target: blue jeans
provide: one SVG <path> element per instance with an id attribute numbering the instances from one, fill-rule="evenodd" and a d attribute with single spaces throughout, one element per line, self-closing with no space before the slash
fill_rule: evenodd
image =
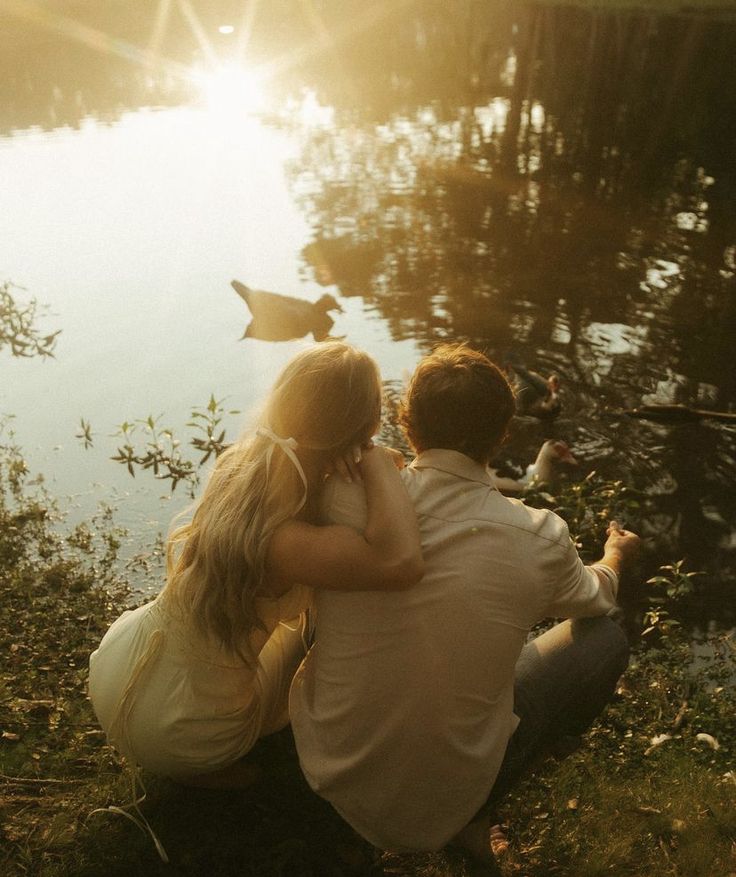
<path id="1" fill-rule="evenodd" d="M 562 622 L 526 644 L 517 662 L 514 695 L 514 710 L 520 721 L 508 744 L 505 756 L 488 802 L 492 806 L 508 793 L 542 756 L 552 752 L 571 737 L 577 737 L 587 730 L 613 695 L 617 682 L 628 664 L 629 648 L 625 633 L 616 621 L 607 616 Z"/>

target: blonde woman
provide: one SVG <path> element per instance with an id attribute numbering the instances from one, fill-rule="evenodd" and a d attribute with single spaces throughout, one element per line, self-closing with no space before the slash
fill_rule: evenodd
<path id="1" fill-rule="evenodd" d="M 377 366 L 370 357 L 342 343 L 329 343 L 303 351 L 288 364 L 273 387 L 257 429 L 221 454 L 191 521 L 169 536 L 167 585 L 154 601 L 122 615 L 110 628 L 90 660 L 89 696 L 110 741 L 130 760 L 154 772 L 189 784 L 229 788 L 247 781 L 253 768 L 239 761 L 260 738 L 287 725 L 288 685 L 304 653 L 304 623 L 312 588 L 344 590 L 390 590 L 409 586 L 421 578 L 422 564 L 416 519 L 390 452 L 369 442 L 379 424 L 381 388 Z M 342 526 L 320 526 L 317 509 L 321 484 L 336 464 L 347 476 L 364 480 L 370 515 L 364 533 Z"/>

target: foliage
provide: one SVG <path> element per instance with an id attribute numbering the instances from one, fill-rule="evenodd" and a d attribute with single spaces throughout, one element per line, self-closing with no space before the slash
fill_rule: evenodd
<path id="1" fill-rule="evenodd" d="M 736 868 L 736 775 L 733 771 L 733 755 L 736 744 L 736 705 L 734 647 L 733 638 L 722 634 L 708 639 L 708 659 L 695 660 L 693 644 L 680 632 L 643 645 L 636 650 L 614 702 L 586 738 L 585 747 L 562 764 L 552 764 L 516 791 L 504 815 L 512 827 L 511 845 L 503 861 L 513 874 L 521 866 L 527 874 L 624 875 L 684 875 L 700 877 L 731 873 Z"/>
<path id="2" fill-rule="evenodd" d="M 206 406 L 194 406 L 185 427 L 194 432 L 187 443 L 200 455 L 198 459 L 184 456 L 182 442 L 171 427 L 160 425 L 163 415 L 146 417 L 122 422 L 114 435 L 122 440 L 111 460 L 125 466 L 132 477 L 141 471 L 150 471 L 158 479 L 170 481 L 172 493 L 180 482 L 184 483 L 192 496 L 200 482 L 200 469 L 213 457 L 217 458 L 229 445 L 226 439 L 226 430 L 222 425 L 226 413 L 233 415 L 241 412 L 234 410 L 225 411 L 224 404 L 212 394 Z M 397 422 L 399 390 L 389 382 L 384 387 L 384 406 L 387 416 L 383 419 L 379 438 L 381 442 L 400 449 L 407 457 L 411 453 Z M 94 436 L 90 422 L 81 417 L 79 430 L 75 435 L 86 450 L 94 446 Z"/>
<path id="3" fill-rule="evenodd" d="M 57 807 L 70 808 L 70 796 L 83 783 L 103 771 L 116 778 L 118 771 L 85 700 L 86 666 L 89 654 L 126 595 L 114 572 L 121 533 L 110 521 L 109 510 L 103 511 L 99 520 L 82 525 L 66 535 L 57 530 L 58 512 L 39 479 L 32 480 L 19 449 L 11 444 L 0 445 L 0 612 L 5 622 L 0 630 L 0 649 L 4 656 L 0 677 L 0 835 L 5 858 L 15 854 L 27 873 L 41 873 L 40 864 L 49 849 L 72 843 L 79 818 L 78 811 L 57 812 Z M 28 837 L 34 832 L 34 852 L 29 851 Z M 8 868 L 0 859 L 0 871 Z"/>
<path id="4" fill-rule="evenodd" d="M 83 877 L 171 874 L 157 859 L 151 843 L 122 818 L 92 811 L 104 806 L 125 804 L 131 797 L 118 757 L 106 743 L 86 696 L 88 658 L 112 620 L 127 606 L 133 595 L 119 572 L 123 532 L 113 521 L 111 510 L 105 507 L 96 518 L 64 531 L 62 516 L 38 479 L 33 479 L 19 449 L 8 441 L 0 446 L 0 647 L 4 657 L 0 670 L 0 873 L 9 877 L 28 875 Z M 361 864 L 375 856 L 306 785 L 301 776 L 289 732 L 265 740 L 253 755 L 264 767 L 264 781 L 250 792 L 232 794 L 183 789 L 170 781 L 145 779 L 150 789 L 145 811 L 174 857 L 178 874 L 341 875 L 364 872 Z M 357 857 L 359 871 L 349 863 Z"/>
<path id="5" fill-rule="evenodd" d="M 111 460 L 126 466 L 131 476 L 135 477 L 137 470 L 150 470 L 156 478 L 170 481 L 172 493 L 180 482 L 184 482 L 192 495 L 199 482 L 199 469 L 213 456 L 218 457 L 228 446 L 225 442 L 225 428 L 219 429 L 226 413 L 221 401 L 212 394 L 206 406 L 193 408 L 188 426 L 195 431 L 189 443 L 200 455 L 198 461 L 185 457 L 181 448 L 181 443 L 171 428 L 160 426 L 161 416 L 150 415 L 146 418 L 122 422 L 116 435 L 124 440 Z M 83 441 L 85 449 L 93 445 L 90 424 L 82 418 L 81 430 L 76 437 Z M 144 441 L 136 446 L 136 440 L 142 432 Z"/>
<path id="6" fill-rule="evenodd" d="M 86 450 L 93 447 L 94 441 L 91 424 L 82 417 L 80 420 L 80 431 L 74 435 L 75 437 L 82 441 L 84 449 Z"/>
<path id="7" fill-rule="evenodd" d="M 694 588 L 693 579 L 704 574 L 697 571 L 684 572 L 683 567 L 685 561 L 682 559 L 677 562 L 660 567 L 660 574 L 648 579 L 647 584 L 652 586 L 656 590 L 649 597 L 649 607 L 645 614 L 645 621 L 646 627 L 642 632 L 642 636 L 646 636 L 656 632 L 661 636 L 670 636 L 675 627 L 680 627 L 680 622 L 671 615 L 671 609 L 692 593 Z"/>
<path id="8" fill-rule="evenodd" d="M 561 765 L 551 765 L 519 788 L 509 803 L 506 817 L 515 829 L 504 860 L 512 874 L 522 867 L 530 875 L 554 874 L 597 875 L 684 874 L 694 877 L 729 874 L 736 869 L 736 773 L 732 770 L 736 738 L 736 646 L 732 633 L 711 633 L 698 642 L 671 616 L 692 593 L 697 572 L 686 572 L 683 560 L 663 566 L 647 583 L 651 589 L 642 640 L 636 640 L 631 663 L 612 704 L 587 737 L 585 747 Z"/>
<path id="9" fill-rule="evenodd" d="M 195 463 L 183 457 L 180 448 L 180 443 L 170 428 L 159 426 L 160 416 L 155 418 L 150 414 L 147 418 L 121 424 L 117 436 L 123 438 L 123 444 L 118 447 L 117 452 L 111 459 L 126 466 L 131 476 L 135 477 L 137 467 L 143 470 L 151 470 L 157 479 L 171 479 L 171 490 L 175 490 L 178 483 L 183 480 L 192 488 L 197 482 L 197 477 Z M 135 448 L 133 435 L 141 429 L 145 435 L 143 446 Z"/>
<path id="10" fill-rule="evenodd" d="M 34 297 L 25 303 L 20 303 L 15 292 L 21 289 L 7 281 L 0 284 L 0 348 L 8 346 L 12 355 L 16 357 L 52 357 L 57 337 L 60 333 L 60 329 L 46 335 L 37 327 L 38 305 Z"/>
<path id="11" fill-rule="evenodd" d="M 385 381 L 383 386 L 382 411 L 381 427 L 378 437 L 380 443 L 401 451 L 407 459 L 411 459 L 412 454 L 403 430 L 399 424 L 399 413 L 404 388 L 400 382 Z"/>
<path id="12" fill-rule="evenodd" d="M 170 781 L 146 778 L 149 793 L 143 810 L 172 858 L 172 866 L 161 865 L 150 842 L 125 820 L 92 811 L 104 806 L 125 804 L 130 798 L 121 764 L 104 739 L 85 696 L 87 659 L 111 620 L 127 605 L 132 595 L 118 572 L 121 537 L 108 508 L 64 534 L 59 512 L 38 479 L 32 479 L 19 449 L 7 443 L 0 448 L 0 611 L 5 621 L 0 646 L 6 658 L 0 671 L 0 870 L 4 874 L 79 877 L 106 875 L 292 875 L 298 877 L 392 874 L 396 877 L 461 877 L 469 871 L 447 853 L 399 855 L 377 852 L 354 834 L 304 783 L 288 730 L 263 741 L 249 757 L 263 767 L 263 778 L 250 789 L 237 792 L 186 790 Z M 732 765 L 736 734 L 735 646 L 732 638 L 721 635 L 695 646 L 681 627 L 656 624 L 637 649 L 614 703 L 586 738 L 585 747 L 560 764 L 549 763 L 506 802 L 501 813 L 509 839 L 498 859 L 505 875 L 591 877 L 604 874 L 705 877 L 736 871 L 736 780 Z M 588 553 L 598 549 L 609 510 L 633 526 L 640 511 L 635 495 L 618 482 L 604 483 L 592 476 L 577 484 L 562 484 L 554 494 L 530 489 L 527 500 L 561 511 Z M 681 561 L 665 566 L 650 582 L 656 609 L 676 614 L 677 601 L 686 600 L 694 578 Z M 203 428 L 201 441 L 223 441 L 220 430 Z M 206 416 L 191 423 L 214 423 Z"/>
<path id="13" fill-rule="evenodd" d="M 594 470 L 580 481 L 572 482 L 560 480 L 552 496 L 549 485 L 532 483 L 524 492 L 524 501 L 531 506 L 551 509 L 566 521 L 572 538 L 583 558 L 589 561 L 595 556 L 600 556 L 600 548 L 604 540 L 607 523 L 611 520 L 617 520 L 621 525 L 637 531 L 637 522 L 641 509 L 640 494 L 622 481 L 609 481 L 601 479 Z"/>

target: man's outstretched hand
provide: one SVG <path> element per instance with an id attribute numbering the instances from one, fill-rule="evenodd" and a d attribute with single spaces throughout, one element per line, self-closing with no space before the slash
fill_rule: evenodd
<path id="1" fill-rule="evenodd" d="M 625 529 L 618 522 L 611 520 L 607 528 L 607 539 L 604 546 L 604 556 L 601 562 L 611 567 L 618 573 L 635 559 L 640 550 L 641 540 L 637 534 Z"/>

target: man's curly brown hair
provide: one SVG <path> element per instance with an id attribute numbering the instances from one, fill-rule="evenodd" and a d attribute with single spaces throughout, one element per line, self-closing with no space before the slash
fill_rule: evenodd
<path id="1" fill-rule="evenodd" d="M 401 405 L 399 419 L 414 450 L 418 453 L 435 447 L 455 450 L 485 464 L 504 438 L 515 409 L 514 394 L 505 375 L 487 356 L 465 344 L 445 344 L 437 348 L 419 363 Z"/>

